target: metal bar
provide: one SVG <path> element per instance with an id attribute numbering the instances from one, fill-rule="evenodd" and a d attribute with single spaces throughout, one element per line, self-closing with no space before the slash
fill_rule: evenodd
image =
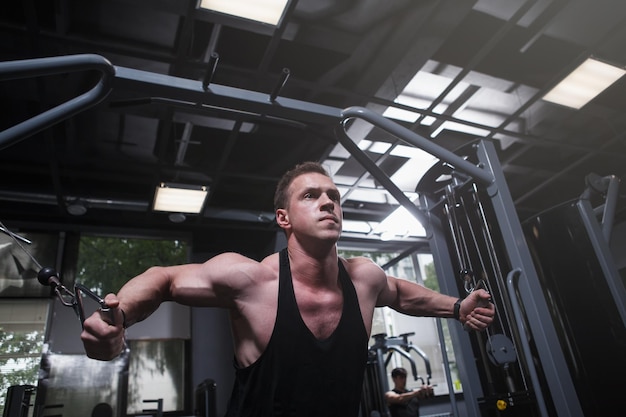
<path id="1" fill-rule="evenodd" d="M 406 359 L 409 363 L 415 380 L 417 380 L 418 376 L 417 366 L 416 365 L 415 361 L 408 352 L 396 346 L 387 346 L 387 349 L 395 352 L 399 354 Z M 387 359 L 385 365 L 388 365 L 389 361 Z M 387 357 L 390 358 L 391 356 Z"/>
<path id="2" fill-rule="evenodd" d="M 405 142 L 417 147 L 433 155 L 455 167 L 459 171 L 463 172 L 472 177 L 484 186 L 493 183 L 494 179 L 492 175 L 487 171 L 474 165 L 448 150 L 404 127 L 366 108 L 354 106 L 344 109 L 341 114 L 343 120 L 351 118 L 357 118 L 362 119 L 392 134 Z"/>
<path id="3" fill-rule="evenodd" d="M 448 389 L 448 393 L 453 414 L 455 417 L 460 415 L 456 399 L 452 377 L 450 369 L 450 364 L 447 353 L 445 341 L 445 336 L 443 332 L 443 327 L 440 318 L 436 319 L 437 329 L 438 336 L 441 348 L 443 365 L 446 377 L 446 381 Z M 470 405 L 474 405 L 474 401 L 466 401 L 468 404 L 468 413 L 471 409 Z M 471 393 L 471 389 L 467 392 Z M 465 387 L 464 390 L 465 393 Z"/>
<path id="4" fill-rule="evenodd" d="M 383 185 L 385 189 L 423 225 L 428 221 L 420 210 L 390 179 L 365 152 L 361 150 L 347 134 L 343 128 L 339 128 L 337 134 L 339 141 L 354 158 L 376 179 Z"/>
<path id="5" fill-rule="evenodd" d="M 484 393 L 471 343 L 467 333 L 458 322 L 449 321 L 450 336 L 457 363 L 459 375 L 462 384 L 465 401 L 465 412 L 467 417 L 477 417 L 482 416 L 477 401 L 471 400 L 483 397 Z M 429 237 L 429 242 L 438 281 L 442 293 L 459 296 L 456 281 L 459 272 L 452 269 L 452 263 L 446 242 L 443 225 L 437 216 L 430 216 L 428 222 L 424 226 Z M 450 380 L 449 362 L 445 348 L 445 339 L 442 327 L 441 320 L 437 320 L 438 335 L 442 349 L 442 358 L 448 379 Z M 423 206 L 430 210 L 440 202 L 431 200 L 428 195 L 421 194 L 420 199 Z M 459 416 L 456 400 L 453 389 L 451 387 L 450 396 L 454 416 Z"/>
<path id="6" fill-rule="evenodd" d="M 341 109 L 283 97 L 278 97 L 273 101 L 268 100 L 268 94 L 215 84 L 210 84 L 205 92 L 203 82 L 199 81 L 122 67 L 115 67 L 115 87 L 136 91 L 150 97 L 166 97 L 173 100 L 236 110 L 241 113 L 248 113 L 297 121 L 309 124 L 326 125 L 332 125 L 341 119 Z"/>
<path id="7" fill-rule="evenodd" d="M 534 388 L 534 392 L 540 412 L 543 417 L 548 417 L 548 413 L 537 373 L 535 367 L 533 366 L 534 360 L 527 338 L 521 336 L 520 339 L 523 353 L 525 357 L 530 375 L 531 380 Z M 507 276 L 507 284 L 510 295 L 515 321 L 521 334 L 524 334 L 524 322 L 519 303 L 516 295 L 516 284 L 522 272 L 521 269 L 517 268 L 509 272 Z"/>
<path id="8" fill-rule="evenodd" d="M 79 55 L 11 61 L 0 63 L 0 80 L 8 80 L 73 72 L 95 70 L 101 72 L 101 78 L 92 89 L 80 95 L 29 119 L 0 132 L 0 149 L 5 148 L 73 116 L 101 102 L 111 91 L 111 81 L 115 74 L 115 69 L 109 61 L 98 55 L 84 54 Z"/>
<path id="9" fill-rule="evenodd" d="M 576 205 L 590 240 L 594 249 L 595 254 L 601 267 L 610 292 L 615 302 L 616 307 L 626 328 L 626 290 L 622 283 L 620 275 L 612 258 L 608 240 L 605 240 L 599 224 L 593 212 L 591 205 L 588 200 L 578 200 Z"/>
<path id="10" fill-rule="evenodd" d="M 219 60 L 219 56 L 216 52 L 212 52 L 209 57 L 209 60 L 207 65 L 207 69 L 205 75 L 203 79 L 203 88 L 205 91 L 208 90 L 210 84 L 214 76 Z"/>
<path id="11" fill-rule="evenodd" d="M 377 360 L 376 365 L 378 369 L 379 375 L 380 376 L 379 381 L 381 384 L 382 392 L 384 393 L 390 390 L 388 382 L 384 357 L 384 348 L 380 346 L 375 349 Z"/>
<path id="12" fill-rule="evenodd" d="M 274 102 L 280 93 L 280 92 L 286 83 L 290 75 L 290 70 L 287 68 L 283 68 L 281 74 L 281 75 L 270 96 L 270 101 Z"/>
<path id="13" fill-rule="evenodd" d="M 617 206 L 619 186 L 620 181 L 618 177 L 612 175 L 607 177 L 608 182 L 603 213 L 602 220 L 602 231 L 606 242 L 610 242 L 611 233 L 613 228 L 616 206 Z"/>

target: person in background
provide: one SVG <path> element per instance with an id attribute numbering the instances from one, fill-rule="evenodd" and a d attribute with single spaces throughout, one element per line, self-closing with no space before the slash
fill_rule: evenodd
<path id="1" fill-rule="evenodd" d="M 399 367 L 392 370 L 391 375 L 394 385 L 393 389 L 385 393 L 385 399 L 392 417 L 419 417 L 420 400 L 426 398 L 433 396 L 433 388 L 426 385 L 414 390 L 406 388 L 407 376 L 407 372 L 405 368 Z"/>
<path id="2" fill-rule="evenodd" d="M 81 338 L 88 357 L 110 361 L 124 349 L 124 329 L 150 315 L 166 300 L 191 306 L 224 308 L 229 311 L 234 345 L 235 381 L 226 416 L 356 417 L 358 413 L 374 308 L 386 305 L 404 314 L 457 319 L 469 329 L 482 331 L 493 322 L 495 309 L 487 292 L 483 290 L 474 291 L 462 300 L 433 291 L 416 283 L 388 275 L 370 259 L 364 257 L 345 259 L 338 256 L 337 245 L 342 229 L 342 214 L 339 190 L 324 168 L 316 162 L 306 162 L 287 172 L 278 183 L 274 200 L 276 223 L 286 233 L 287 247 L 258 261 L 233 252 L 220 254 L 203 263 L 151 268 L 126 283 L 117 294 L 109 294 L 104 298 L 115 318 L 98 311 L 85 321 Z"/>

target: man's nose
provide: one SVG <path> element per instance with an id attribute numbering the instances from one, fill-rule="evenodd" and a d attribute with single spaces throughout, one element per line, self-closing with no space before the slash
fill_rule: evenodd
<path id="1" fill-rule="evenodd" d="M 324 209 L 330 209 L 334 208 L 334 204 L 335 204 L 334 200 L 329 196 L 327 194 L 323 194 L 321 198 L 321 207 Z"/>

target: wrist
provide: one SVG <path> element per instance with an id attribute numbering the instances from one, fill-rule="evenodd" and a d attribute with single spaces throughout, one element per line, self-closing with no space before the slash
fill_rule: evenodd
<path id="1" fill-rule="evenodd" d="M 122 319 L 122 325 L 123 329 L 127 329 L 128 327 L 126 317 L 126 315 L 123 309 L 121 308 L 119 308 L 120 313 L 121 311 Z"/>
<path id="2" fill-rule="evenodd" d="M 453 317 L 455 320 L 460 321 L 460 310 L 462 299 L 460 298 L 454 303 L 453 310 Z"/>

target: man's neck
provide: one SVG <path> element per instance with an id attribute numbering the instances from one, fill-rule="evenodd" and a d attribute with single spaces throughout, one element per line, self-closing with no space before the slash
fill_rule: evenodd
<path id="1" fill-rule="evenodd" d="M 338 260 L 336 244 L 325 248 L 324 245 L 317 246 L 314 251 L 307 250 L 300 245 L 288 243 L 288 251 L 290 264 L 292 272 L 298 279 L 304 280 L 311 285 L 325 285 L 330 283 L 334 284 L 336 283 L 338 267 Z"/>

